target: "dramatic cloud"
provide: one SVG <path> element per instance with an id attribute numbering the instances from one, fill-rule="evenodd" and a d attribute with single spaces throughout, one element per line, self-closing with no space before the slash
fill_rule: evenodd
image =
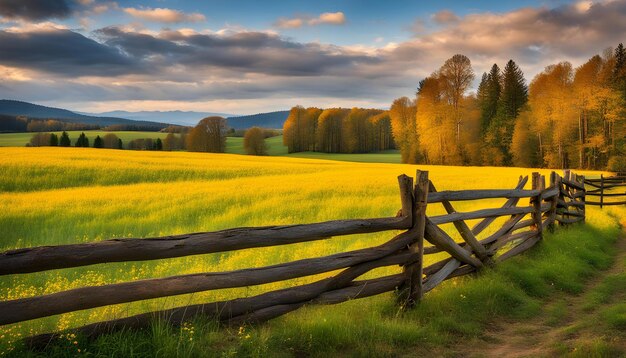
<path id="1" fill-rule="evenodd" d="M 581 2 L 554 8 L 525 8 L 503 13 L 482 13 L 458 16 L 450 12 L 440 12 L 419 23 L 420 34 L 404 42 L 366 46 L 360 45 L 346 46 L 301 42 L 272 33 L 239 29 L 213 32 L 190 29 L 140 30 L 129 27 L 104 27 L 87 35 L 50 25 L 31 24 L 0 30 L 0 96 L 28 100 L 96 103 L 111 101 L 111 106 L 140 108 L 141 103 L 181 103 L 181 107 L 198 109 L 204 102 L 206 110 L 241 113 L 284 108 L 296 104 L 326 106 L 341 105 L 387 107 L 393 98 L 414 93 L 419 80 L 436 70 L 448 58 L 457 53 L 463 53 L 469 57 L 478 76 L 495 62 L 502 66 L 511 58 L 518 63 L 529 81 L 547 65 L 566 60 L 577 66 L 605 48 L 623 42 L 626 31 L 626 0 Z M 311 26 L 317 20 L 340 22 L 339 17 L 291 18 L 282 27 Z"/>
<path id="2" fill-rule="evenodd" d="M 546 65 L 566 60 L 578 65 L 594 54 L 601 52 L 607 47 L 616 45 L 624 40 L 623 34 L 626 33 L 626 0 L 612 0 L 593 3 L 586 1 L 554 8 L 524 8 L 505 13 L 490 13 L 470 14 L 448 24 L 440 30 L 426 34 L 416 34 L 415 39 L 398 45 L 393 57 L 400 59 L 418 59 L 432 63 L 434 59 L 439 63 L 455 53 L 463 53 L 469 57 L 478 73 L 488 70 L 489 66 L 495 62 L 502 64 L 510 58 L 516 61 L 524 70 L 529 80 Z"/>
<path id="3" fill-rule="evenodd" d="M 63 18 L 68 17 L 71 13 L 71 5 L 69 1 L 65 0 L 0 0 L 0 16 L 11 19 L 18 19 L 38 21 L 53 18 Z"/>
<path id="4" fill-rule="evenodd" d="M 325 46 L 314 43 L 303 44 L 286 40 L 275 34 L 260 32 L 240 32 L 226 35 L 193 33 L 177 31 L 163 31 L 157 36 L 125 31 L 116 27 L 100 29 L 97 33 L 107 46 L 117 49 L 150 67 L 168 67 L 176 65 L 199 69 L 208 67 L 233 70 L 243 73 L 259 73 L 271 75 L 310 76 L 334 72 L 346 71 L 360 63 L 376 63 L 378 59 L 359 53 L 354 53 L 335 46 Z"/>
<path id="5" fill-rule="evenodd" d="M 323 13 L 316 17 L 305 16 L 290 18 L 282 18 L 277 21 L 274 25 L 279 28 L 284 28 L 288 29 L 299 28 L 305 25 L 313 26 L 325 24 L 332 25 L 342 25 L 346 23 L 346 19 L 343 12 L 337 12 L 333 13 Z"/>
<path id="6" fill-rule="evenodd" d="M 25 32 L 17 32 L 0 30 L 0 64 L 13 67 L 42 71 L 72 77 L 86 75 L 109 76 L 141 71 L 130 58 L 121 54 L 116 48 L 104 45 L 77 33 L 68 30 L 55 28 L 48 28 Z"/>
<path id="7" fill-rule="evenodd" d="M 149 21 L 167 23 L 196 22 L 206 21 L 205 16 L 199 13 L 193 13 L 187 14 L 183 12 L 176 10 L 165 8 L 124 8 L 124 12 L 134 17 Z"/>

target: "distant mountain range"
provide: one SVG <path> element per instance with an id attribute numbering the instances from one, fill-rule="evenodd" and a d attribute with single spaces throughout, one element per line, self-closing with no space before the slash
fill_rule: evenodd
<path id="1" fill-rule="evenodd" d="M 101 126 L 118 125 L 127 125 L 148 126 L 162 128 L 167 127 L 168 123 L 163 123 L 151 121 L 136 121 L 124 118 L 111 117 L 107 116 L 93 116 L 76 113 L 68 110 L 57 108 L 38 105 L 26 102 L 11 100 L 0 100 L 0 114 L 14 116 L 25 116 L 30 118 L 55 119 L 66 122 L 75 123 L 91 124 Z"/>
<path id="2" fill-rule="evenodd" d="M 171 124 L 194 126 L 203 118 L 210 116 L 219 116 L 227 118 L 228 126 L 237 129 L 245 129 L 255 126 L 272 129 L 281 129 L 290 111 L 280 111 L 241 116 L 223 113 L 184 111 L 141 111 L 137 112 L 121 111 L 112 111 L 100 113 L 81 113 L 59 108 L 44 106 L 26 102 L 13 100 L 0 100 L 0 115 L 17 116 L 25 116 L 30 118 L 53 119 L 65 122 L 86 124 L 102 126 L 121 125 L 149 126 L 153 127 L 164 128 Z"/>
<path id="3" fill-rule="evenodd" d="M 283 125 L 289 114 L 289 111 L 277 111 L 275 112 L 261 113 L 257 114 L 233 117 L 228 117 L 227 120 L 229 126 L 236 129 L 245 129 L 256 126 L 271 129 L 282 129 Z"/>
<path id="4" fill-rule="evenodd" d="M 230 117 L 236 115 L 230 114 L 205 112 L 183 111 L 143 111 L 133 112 L 117 110 L 118 111 L 112 111 L 100 113 L 83 113 L 85 114 L 94 116 L 115 117 L 124 118 L 137 121 L 151 121 L 168 123 L 189 126 L 194 126 L 203 118 L 211 116 Z"/>

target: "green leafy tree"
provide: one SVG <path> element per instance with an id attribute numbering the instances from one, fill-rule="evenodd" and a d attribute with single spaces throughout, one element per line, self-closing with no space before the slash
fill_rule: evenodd
<path id="1" fill-rule="evenodd" d="M 49 145 L 52 146 L 58 146 L 59 144 L 59 139 L 57 135 L 53 133 L 51 133 L 50 137 L 50 141 Z"/>

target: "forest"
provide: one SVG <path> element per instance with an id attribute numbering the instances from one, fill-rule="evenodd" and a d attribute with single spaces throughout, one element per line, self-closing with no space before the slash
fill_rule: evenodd
<path id="1" fill-rule="evenodd" d="M 563 168 L 626 170 L 626 51 L 621 43 L 614 49 L 608 48 L 575 69 L 570 62 L 562 62 L 548 66 L 528 83 L 521 68 L 511 59 L 502 68 L 494 63 L 489 73 L 483 73 L 476 91 L 469 91 L 476 77 L 469 58 L 461 54 L 454 55 L 428 77 L 419 82 L 414 96 L 395 99 L 388 110 L 354 108 L 350 109 L 334 108 L 326 109 L 293 107 L 284 125 L 284 143 L 290 152 L 313 151 L 336 153 L 363 153 L 395 148 L 400 149 L 403 163 L 416 163 L 450 165 L 482 165 Z"/>

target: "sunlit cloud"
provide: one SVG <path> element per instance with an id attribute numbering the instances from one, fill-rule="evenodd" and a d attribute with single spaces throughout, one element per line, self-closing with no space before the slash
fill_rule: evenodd
<path id="1" fill-rule="evenodd" d="M 432 18 L 436 23 L 443 24 L 449 24 L 457 22 L 461 19 L 460 18 L 450 10 L 443 10 L 436 13 L 432 16 Z"/>
<path id="2" fill-rule="evenodd" d="M 328 12 L 327 13 L 323 13 L 316 17 L 304 16 L 295 17 L 291 18 L 281 18 L 275 22 L 274 26 L 279 28 L 290 29 L 299 28 L 305 25 L 313 26 L 326 24 L 327 25 L 342 25 L 346 23 L 346 18 L 343 12 L 336 12 L 332 13 Z"/>
<path id="3" fill-rule="evenodd" d="M 136 18 L 149 21 L 167 23 L 197 22 L 206 21 L 206 17 L 202 14 L 198 13 L 190 13 L 188 14 L 177 10 L 165 8 L 134 8 L 130 7 L 122 9 L 124 12 Z"/>
<path id="4" fill-rule="evenodd" d="M 190 109 L 242 113 L 282 109 L 298 103 L 322 106 L 339 105 L 353 106 L 359 103 L 366 107 L 387 107 L 393 98 L 413 95 L 418 82 L 438 68 L 448 57 L 461 52 L 470 58 L 478 79 L 494 62 L 502 66 L 510 59 L 516 60 L 529 81 L 547 65 L 568 59 L 577 67 L 591 56 L 623 41 L 626 30 L 626 0 L 616 0 L 611 2 L 574 3 L 554 8 L 524 8 L 502 13 L 475 13 L 462 16 L 442 11 L 418 21 L 420 33 L 404 42 L 385 36 L 364 44 L 339 45 L 312 41 L 300 41 L 269 30 L 260 31 L 232 25 L 212 30 L 192 25 L 166 29 L 149 26 L 142 21 L 124 25 L 103 27 L 91 32 L 81 32 L 50 21 L 13 23 L 0 30 L 0 96 L 50 103 L 86 103 L 107 109 L 144 103 L 146 107 Z M 291 28 L 311 26 L 313 18 L 338 23 L 347 21 L 325 17 L 296 17 L 302 21 L 291 23 Z M 85 5 L 93 7 L 100 2 Z"/>

